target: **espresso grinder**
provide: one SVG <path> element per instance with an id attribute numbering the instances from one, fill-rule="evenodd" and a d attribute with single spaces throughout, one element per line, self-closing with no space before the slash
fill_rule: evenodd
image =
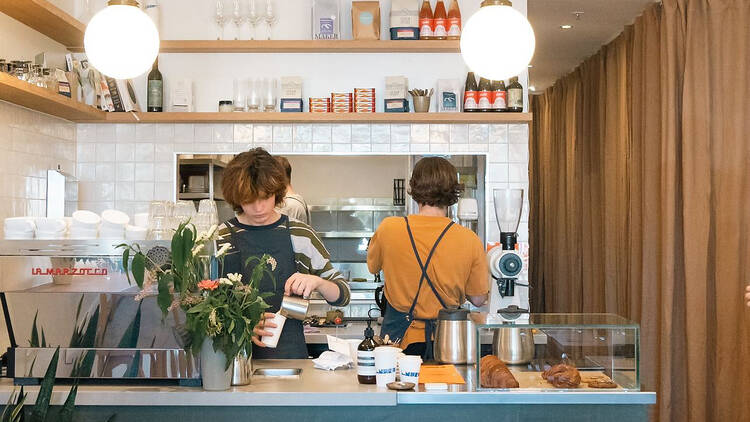
<path id="1" fill-rule="evenodd" d="M 517 230 L 520 222 L 523 206 L 524 189 L 494 189 L 493 196 L 496 216 L 500 231 L 500 245 L 488 250 L 488 261 L 491 279 L 489 314 L 489 320 L 498 324 L 511 322 L 515 326 L 529 323 L 529 282 L 521 280 L 523 269 L 523 259 L 518 250 L 518 237 Z M 493 337 L 493 353 L 506 363 L 511 364 L 527 363 L 533 358 L 534 348 L 532 330 L 510 327 L 496 330 Z"/>

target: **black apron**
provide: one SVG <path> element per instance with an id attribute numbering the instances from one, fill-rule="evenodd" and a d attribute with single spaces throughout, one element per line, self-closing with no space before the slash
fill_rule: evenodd
<path id="1" fill-rule="evenodd" d="M 408 218 L 404 217 L 412 248 L 418 264 L 421 270 L 421 276 L 416 294 L 409 310 L 407 313 L 401 312 L 393 308 L 386 300 L 386 308 L 381 329 L 381 338 L 387 334 L 392 339 L 403 339 L 404 336 L 412 321 L 416 320 L 425 322 L 425 349 L 422 357 L 425 361 L 434 360 L 432 340 L 435 320 L 418 319 L 414 317 L 414 311 L 418 300 L 422 285 L 425 280 L 437 298 L 443 308 L 447 308 L 446 304 L 440 296 L 428 275 L 427 271 L 433 255 L 439 244 L 448 230 L 453 226 L 454 222 L 452 221 L 447 225 L 435 242 L 424 264 L 423 264 L 418 252 Z"/>
<path id="2" fill-rule="evenodd" d="M 265 273 L 260 284 L 260 292 L 271 292 L 275 294 L 265 300 L 270 306 L 267 312 L 278 312 L 284 295 L 284 289 L 287 279 L 297 272 L 296 264 L 289 227 L 289 221 L 287 215 L 281 215 L 280 219 L 275 223 L 265 226 L 250 226 L 242 224 L 235 218 L 230 220 L 231 242 L 235 249 L 240 252 L 231 258 L 232 262 L 225 262 L 225 269 L 238 268 L 243 276 L 243 280 L 248 282 L 251 277 L 253 267 L 245 267 L 245 263 L 250 256 L 261 257 L 264 253 L 272 256 L 276 261 L 277 265 L 273 273 L 276 280 L 275 285 L 269 276 Z M 290 318 L 286 321 L 276 348 L 268 348 L 258 347 L 253 344 L 253 359 L 308 359 L 308 353 L 305 341 L 302 322 Z M 237 232 L 234 226 L 245 229 L 242 233 Z"/>

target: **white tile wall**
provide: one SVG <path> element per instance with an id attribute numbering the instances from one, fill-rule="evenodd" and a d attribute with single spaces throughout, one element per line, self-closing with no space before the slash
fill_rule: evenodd
<path id="1" fill-rule="evenodd" d="M 85 196 L 79 204 L 98 212 L 113 205 L 129 213 L 147 211 L 149 201 L 156 199 L 174 199 L 175 153 L 205 152 L 241 152 L 253 147 L 263 147 L 274 153 L 335 154 L 375 154 L 390 153 L 487 154 L 487 183 L 486 187 L 488 226 L 488 242 L 500 240 L 492 202 L 492 188 L 519 187 L 528 190 L 528 127 L 520 124 L 413 124 L 233 124 L 135 124 L 99 125 L 81 124 L 77 126 L 78 145 L 73 151 L 78 162 L 77 170 Z M 525 242 L 528 238 L 528 203 L 520 229 L 520 236 Z"/>
<path id="2" fill-rule="evenodd" d="M 85 169 L 87 178 L 91 181 L 95 181 L 97 153 L 95 147 L 89 146 L 78 151 L 76 144 L 76 125 L 68 122 L 0 101 L 0 181 L 0 219 L 16 216 L 44 216 L 46 212 L 46 172 L 59 166 L 66 173 L 75 176 L 78 171 L 76 159 L 79 154 L 91 164 Z M 96 132 L 86 134 L 96 138 Z"/>

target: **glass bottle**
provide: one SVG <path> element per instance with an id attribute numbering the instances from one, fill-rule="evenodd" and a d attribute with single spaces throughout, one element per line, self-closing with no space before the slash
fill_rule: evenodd
<path id="1" fill-rule="evenodd" d="M 357 376 L 359 384 L 376 384 L 376 375 L 374 351 L 376 347 L 376 344 L 374 340 L 374 331 L 371 326 L 371 320 L 367 320 L 368 325 L 364 332 L 365 338 L 358 346 L 357 351 Z"/>
<path id="2" fill-rule="evenodd" d="M 510 79 L 509 84 L 507 88 L 507 111 L 512 112 L 523 112 L 523 87 L 518 80 L 518 77 L 514 77 Z"/>
<path id="3" fill-rule="evenodd" d="M 148 76 L 147 105 L 147 112 L 163 112 L 163 80 L 162 75 L 158 68 L 158 56 L 155 61 L 152 69 Z"/>
<path id="4" fill-rule="evenodd" d="M 429 0 L 423 0 L 419 15 L 420 37 L 421 40 L 428 40 L 433 38 L 433 30 L 432 32 L 434 17 L 431 6 Z"/>
<path id="5" fill-rule="evenodd" d="M 462 20 L 459 5 L 457 0 L 452 0 L 448 12 L 448 28 L 447 39 L 454 40 L 460 39 L 462 28 Z"/>
<path id="6" fill-rule="evenodd" d="M 447 29 L 448 25 L 448 17 L 445 6 L 443 0 L 438 0 L 436 4 L 434 15 L 433 24 L 433 39 L 440 40 L 446 40 L 448 35 Z"/>
<path id="7" fill-rule="evenodd" d="M 487 112 L 491 111 L 493 101 L 491 84 L 489 80 L 485 78 L 480 78 L 479 86 L 478 91 L 478 106 L 479 110 L 483 112 Z"/>
<path id="8" fill-rule="evenodd" d="M 464 93 L 464 101 L 463 112 L 474 112 L 478 111 L 478 92 L 477 83 L 473 72 L 469 72 L 467 76 Z"/>
<path id="9" fill-rule="evenodd" d="M 507 111 L 507 93 L 504 81 L 500 80 L 498 81 L 492 81 L 493 100 L 492 109 L 493 112 L 503 112 Z"/>

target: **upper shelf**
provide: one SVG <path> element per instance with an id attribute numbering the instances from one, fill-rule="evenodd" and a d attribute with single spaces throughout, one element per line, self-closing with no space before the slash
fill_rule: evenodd
<path id="1" fill-rule="evenodd" d="M 82 46 L 85 32 L 85 25 L 48 1 L 44 0 L 0 0 L 0 11 L 58 42 L 68 47 L 75 46 Z"/>
<path id="2" fill-rule="evenodd" d="M 161 40 L 160 53 L 459 53 L 459 41 L 452 40 L 444 41 L 418 41 L 412 40 L 402 41 L 380 40 Z M 69 46 L 70 51 L 81 52 L 84 48 Z"/>

